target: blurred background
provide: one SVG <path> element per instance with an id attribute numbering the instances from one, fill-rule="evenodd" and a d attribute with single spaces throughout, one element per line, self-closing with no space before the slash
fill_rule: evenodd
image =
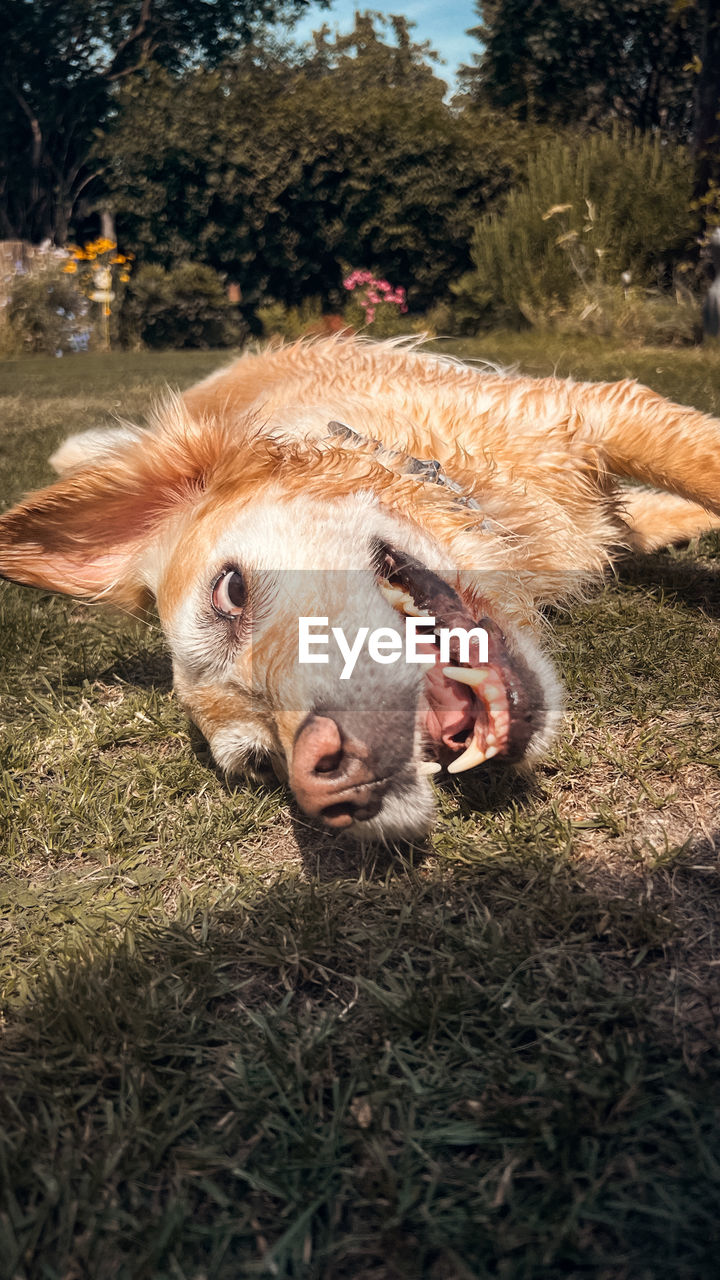
<path id="1" fill-rule="evenodd" d="M 703 303 L 712 280 L 712 231 L 720 220 L 718 123 L 720 24 L 711 0 L 500 0 L 417 3 L 361 12 L 346 0 L 308 4 L 303 0 L 219 0 L 199 6 L 191 0 L 35 0 L 2 0 L 7 19 L 0 57 L 0 349 L 5 356 L 103 349 L 236 346 L 251 336 L 323 333 L 347 326 L 381 336 L 412 330 L 457 337 L 502 328 L 618 338 L 629 343 L 692 345 L 703 336 Z M 713 293 L 705 304 L 705 335 L 718 334 Z"/>

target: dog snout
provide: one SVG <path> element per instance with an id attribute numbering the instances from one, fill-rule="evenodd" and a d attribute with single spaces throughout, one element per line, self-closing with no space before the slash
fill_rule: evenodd
<path id="1" fill-rule="evenodd" d="M 358 733 L 356 728 L 342 721 L 338 714 L 311 714 L 301 727 L 296 738 L 290 769 L 290 782 L 300 807 L 310 816 L 320 819 L 331 830 L 342 830 L 354 822 L 371 820 L 380 810 L 389 780 L 383 773 L 381 760 L 366 739 L 367 735 Z"/>

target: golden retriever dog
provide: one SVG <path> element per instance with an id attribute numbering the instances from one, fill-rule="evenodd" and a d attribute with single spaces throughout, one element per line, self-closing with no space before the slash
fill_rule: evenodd
<path id="1" fill-rule="evenodd" d="M 531 760 L 547 747 L 562 717 L 560 684 L 542 648 L 543 606 L 576 597 L 622 548 L 650 550 L 720 526 L 720 422 L 628 381 L 606 385 L 524 377 L 463 365 L 406 341 L 377 343 L 341 336 L 249 353 L 154 412 L 149 426 L 99 430 L 72 437 L 52 458 L 60 480 L 31 495 L 0 519 L 0 573 L 16 582 L 139 611 L 154 599 L 172 653 L 176 691 L 223 769 L 234 774 L 253 767 L 265 755 L 287 779 L 301 809 L 329 830 L 347 830 L 362 840 L 420 837 L 433 821 L 432 773 Z M 620 477 L 642 482 L 644 488 L 617 485 Z"/>

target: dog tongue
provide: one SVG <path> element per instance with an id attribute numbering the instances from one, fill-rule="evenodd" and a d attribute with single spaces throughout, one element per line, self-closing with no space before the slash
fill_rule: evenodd
<path id="1" fill-rule="evenodd" d="M 428 671 L 425 681 L 425 694 L 428 705 L 426 721 L 426 730 L 433 740 L 458 750 L 458 742 L 453 740 L 463 732 L 466 736 L 472 732 L 475 720 L 475 701 L 471 692 L 467 687 L 454 681 L 447 680 L 443 675 L 439 664 Z"/>

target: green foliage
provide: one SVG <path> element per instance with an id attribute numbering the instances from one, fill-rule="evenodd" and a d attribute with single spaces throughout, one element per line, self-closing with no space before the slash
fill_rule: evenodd
<path id="1" fill-rule="evenodd" d="M 78 343 L 86 347 L 91 325 L 88 316 L 88 303 L 72 276 L 65 274 L 59 264 L 52 263 L 15 276 L 9 291 L 6 309 L 6 332 L 5 346 L 9 354 L 14 346 L 24 352 L 53 355 L 77 349 Z"/>
<path id="2" fill-rule="evenodd" d="M 185 262 L 168 271 L 157 265 L 147 265 L 139 269 L 128 287 L 122 314 L 123 336 L 127 344 L 139 343 L 151 348 L 218 348 L 239 344 L 245 330 L 235 308 L 229 300 L 221 277 L 209 267 L 197 263 Z"/>
<path id="3" fill-rule="evenodd" d="M 451 109 L 444 101 L 445 84 L 435 75 L 423 48 L 409 41 L 406 23 L 395 19 L 394 44 L 385 42 L 368 18 L 359 17 L 353 34 L 331 41 L 324 37 L 296 63 L 254 48 L 219 71 L 194 70 L 178 81 L 161 72 L 128 83 L 119 95 L 117 121 L 98 144 L 98 159 L 106 169 L 123 245 L 166 266 L 186 256 L 209 263 L 240 285 L 247 312 L 278 298 L 291 307 L 318 297 L 326 309 L 337 312 L 344 304 L 342 263 L 372 263 L 382 275 L 406 285 L 411 310 L 422 310 L 447 293 L 450 280 L 469 268 L 468 244 L 472 225 L 524 165 L 527 136 L 522 130 L 487 111 Z"/>
<path id="4" fill-rule="evenodd" d="M 9 238 L 40 240 L 47 236 L 64 245 L 70 220 L 81 196 L 85 208 L 104 194 L 97 167 L 88 163 L 95 132 L 115 110 L 115 88 L 154 64 L 176 72 L 201 58 L 205 64 L 216 64 L 247 43 L 258 30 L 278 20 L 291 18 L 306 7 L 307 0 L 219 0 L 199 5 L 193 0 L 157 0 L 142 4 L 137 0 L 32 0 L 3 0 L 3 37 L 0 46 L 0 188 L 3 194 L 0 234 Z"/>
<path id="5" fill-rule="evenodd" d="M 669 283 L 673 267 L 696 233 L 696 215 L 691 211 L 692 167 L 688 153 L 679 146 L 664 145 L 659 138 L 616 132 L 612 136 L 597 134 L 578 140 L 558 139 L 540 149 L 529 164 L 527 180 L 510 193 L 501 211 L 482 218 L 472 239 L 472 257 L 476 267 L 455 286 L 459 314 L 467 324 L 510 323 L 544 323 L 574 308 L 595 304 L 601 287 L 621 288 L 621 273 L 626 273 L 635 287 L 654 287 Z"/>
<path id="6" fill-rule="evenodd" d="M 577 120 L 599 125 L 620 119 L 641 129 L 660 128 L 685 136 L 691 122 L 694 83 L 697 71 L 694 61 L 701 53 L 702 27 L 699 5 L 668 0 L 479 0 L 476 6 L 482 24 L 473 32 L 483 44 L 475 68 L 466 70 L 465 83 L 474 95 L 500 109 L 515 109 L 523 118 L 545 120 L 563 124 Z"/>
<path id="7" fill-rule="evenodd" d="M 449 301 L 440 301 L 426 311 L 423 316 L 420 328 L 430 336 L 447 337 L 460 333 L 459 319 L 454 306 Z"/>
<path id="8" fill-rule="evenodd" d="M 351 299 L 345 306 L 341 314 L 324 312 L 320 300 L 310 298 L 295 306 L 288 306 L 279 302 L 270 302 L 258 308 L 257 317 L 261 324 L 263 335 L 267 337 L 279 336 L 288 341 L 293 341 L 305 335 L 317 335 L 335 333 L 344 330 L 359 332 L 373 338 L 384 338 L 421 331 L 426 332 L 435 331 L 432 323 L 424 316 L 409 316 L 400 312 L 396 306 L 382 302 L 376 305 L 372 321 L 368 322 L 365 310 L 357 300 Z M 447 305 L 438 311 L 442 317 L 450 311 Z M 447 324 L 443 326 L 445 332 L 450 332 Z"/>
<path id="9" fill-rule="evenodd" d="M 257 318 L 261 325 L 263 336 L 268 337 L 278 336 L 288 341 L 293 341 L 307 334 L 320 331 L 323 321 L 321 300 L 315 298 L 307 298 L 297 306 L 288 306 L 281 302 L 272 300 L 268 301 L 257 309 Z"/>
<path id="10" fill-rule="evenodd" d="M 568 306 L 550 315 L 543 313 L 537 323 L 569 335 L 593 335 L 620 340 L 632 345 L 662 346 L 666 345 L 687 346 L 698 342 L 702 336 L 700 301 L 688 289 L 678 286 L 673 291 L 666 291 L 595 284 L 590 297 L 584 290 L 576 293 Z"/>
<path id="11" fill-rule="evenodd" d="M 426 330 L 427 326 L 423 316 L 419 315 L 410 316 L 391 303 L 381 302 L 374 306 L 371 320 L 362 304 L 356 299 L 350 299 L 343 308 L 343 318 L 348 328 L 374 339 L 383 339 Z"/>

